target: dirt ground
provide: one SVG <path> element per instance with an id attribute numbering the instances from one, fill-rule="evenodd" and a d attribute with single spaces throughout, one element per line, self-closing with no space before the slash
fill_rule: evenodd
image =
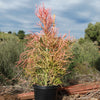
<path id="1" fill-rule="evenodd" d="M 0 86 L 0 100 L 18 100 L 17 95 L 17 94 L 22 93 L 33 91 L 33 90 L 26 89 L 26 90 L 19 86 Z M 83 94 L 79 95 L 81 94 L 70 95 L 66 95 L 66 93 L 62 92 L 59 94 L 57 100 L 100 100 L 100 90 L 96 90 L 98 91 L 93 92 L 95 91 L 90 91 L 92 92 L 84 94 L 82 95 Z"/>
<path id="2" fill-rule="evenodd" d="M 86 95 L 88 94 L 84 95 L 79 95 L 79 94 L 67 96 L 63 96 L 62 98 L 56 100 L 100 100 L 100 93 L 92 96 L 92 94 Z M 17 95 L 2 95 L 4 96 L 0 96 L 0 100 L 18 100 Z"/>

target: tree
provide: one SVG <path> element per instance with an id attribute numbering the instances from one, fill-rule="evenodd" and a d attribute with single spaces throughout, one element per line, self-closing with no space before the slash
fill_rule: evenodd
<path id="1" fill-rule="evenodd" d="M 25 32 L 23 30 L 19 30 L 17 36 L 18 34 L 19 39 L 24 39 L 25 35 Z"/>
<path id="2" fill-rule="evenodd" d="M 85 31 L 85 39 L 89 39 L 93 41 L 93 42 L 96 41 L 98 42 L 98 45 L 100 45 L 100 22 L 96 22 L 96 24 L 89 23 L 87 29 Z"/>
<path id="3" fill-rule="evenodd" d="M 12 34 L 12 32 L 10 31 L 8 31 L 8 34 Z"/>

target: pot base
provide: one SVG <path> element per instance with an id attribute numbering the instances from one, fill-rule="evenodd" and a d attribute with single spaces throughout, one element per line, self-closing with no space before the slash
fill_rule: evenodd
<path id="1" fill-rule="evenodd" d="M 33 88 L 34 86 L 35 99 L 36 100 L 56 100 L 57 90 L 58 87 L 56 86 L 40 86 L 34 85 Z"/>

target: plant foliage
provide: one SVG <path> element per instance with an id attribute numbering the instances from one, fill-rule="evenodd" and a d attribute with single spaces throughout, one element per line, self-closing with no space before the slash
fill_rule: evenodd
<path id="1" fill-rule="evenodd" d="M 1 35 L 0 33 L 0 38 L 2 38 L 2 41 L 0 41 L 0 82 L 3 83 L 3 82 L 7 83 L 3 80 L 7 79 L 8 80 L 13 78 L 15 74 L 16 70 L 15 66 L 16 64 L 15 63 L 18 59 L 20 54 L 23 50 L 24 47 L 22 43 L 21 44 L 17 36 L 11 34 L 7 34 L 3 33 Z"/>
<path id="2" fill-rule="evenodd" d="M 31 78 L 31 82 L 34 84 L 43 85 L 47 86 L 48 85 L 57 85 L 62 83 L 61 79 L 66 73 L 66 68 L 63 66 L 66 65 L 68 66 L 70 62 L 69 58 L 71 58 L 71 55 L 69 43 L 69 38 L 64 38 L 67 36 L 65 35 L 62 37 L 58 37 L 57 34 L 57 30 L 56 30 L 54 22 L 55 20 L 51 15 L 50 9 L 47 9 L 43 6 L 42 8 L 41 6 L 37 8 L 36 12 L 36 16 L 40 19 L 40 23 L 38 24 L 41 28 L 43 30 L 39 33 L 36 33 L 32 34 L 28 37 L 26 38 L 29 40 L 26 46 L 26 51 L 21 54 L 20 59 L 18 62 L 18 66 L 23 67 L 25 71 L 27 77 L 30 78 Z"/>
<path id="3" fill-rule="evenodd" d="M 88 39 L 92 40 L 93 42 L 96 41 L 97 41 L 100 46 L 100 22 L 96 22 L 96 24 L 89 23 L 88 26 L 88 27 L 85 31 L 85 38 Z"/>
<path id="4" fill-rule="evenodd" d="M 86 64 L 90 66 L 95 66 L 96 62 L 99 58 L 100 57 L 98 47 L 95 45 L 94 44 L 92 41 L 87 41 L 85 40 L 84 42 L 80 44 L 80 42 L 76 42 L 73 46 L 72 50 L 74 58 L 74 60 L 73 58 L 75 66 L 78 64 Z"/>

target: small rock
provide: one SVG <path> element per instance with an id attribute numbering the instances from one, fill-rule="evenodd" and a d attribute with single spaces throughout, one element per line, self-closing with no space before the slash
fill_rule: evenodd
<path id="1" fill-rule="evenodd" d="M 100 99 L 94 98 L 89 99 L 92 100 L 98 100 Z"/>

